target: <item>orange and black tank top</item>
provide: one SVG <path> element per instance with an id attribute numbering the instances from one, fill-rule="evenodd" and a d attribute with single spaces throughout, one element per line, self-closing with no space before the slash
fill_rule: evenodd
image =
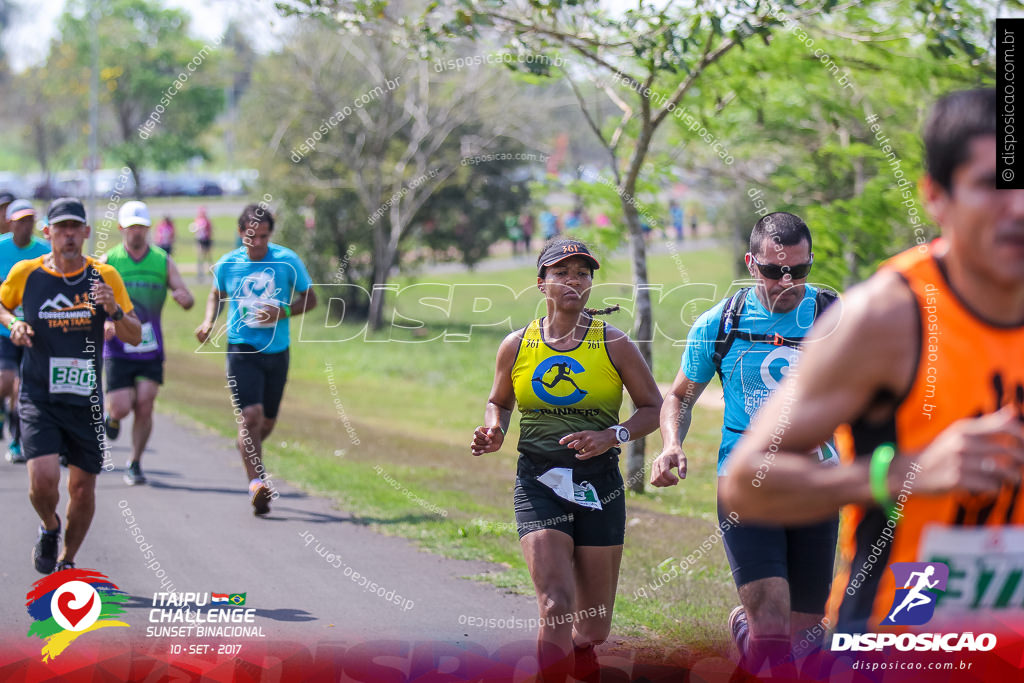
<path id="1" fill-rule="evenodd" d="M 940 622 L 969 623 L 1017 622 L 1024 616 L 1024 494 L 1020 485 L 1004 487 L 995 498 L 954 493 L 930 497 L 913 494 L 913 481 L 908 480 L 901 489 L 909 492 L 895 503 L 901 516 L 892 527 L 880 507 L 849 506 L 844 513 L 840 569 L 833 586 L 832 607 L 839 605 L 837 630 L 856 633 L 877 630 L 892 609 L 896 588 L 889 564 L 900 562 L 944 562 L 950 570 L 946 588 L 935 596 L 935 617 L 928 629 Z M 898 454 L 920 452 L 954 421 L 994 412 L 1009 403 L 1024 411 L 1024 325 L 1003 326 L 987 321 L 971 310 L 952 288 L 934 244 L 905 251 L 883 264 L 882 269 L 898 272 L 916 297 L 919 334 L 917 367 L 909 390 L 899 403 L 891 420 L 882 425 L 858 419 L 839 442 L 845 457 L 869 457 L 879 444 L 894 442 Z"/>

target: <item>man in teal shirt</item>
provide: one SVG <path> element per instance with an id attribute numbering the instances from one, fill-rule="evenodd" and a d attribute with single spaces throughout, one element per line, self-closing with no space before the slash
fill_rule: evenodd
<path id="1" fill-rule="evenodd" d="M 291 249 L 269 242 L 275 224 L 273 216 L 265 203 L 246 205 L 238 219 L 238 232 L 244 245 L 223 256 L 214 267 L 214 284 L 208 297 L 205 319 L 195 333 L 201 343 L 207 343 L 224 302 L 228 303 L 227 343 L 227 377 L 239 429 L 236 443 L 248 477 L 251 502 L 256 516 L 269 513 L 269 502 L 279 496 L 262 464 L 262 444 L 275 426 L 286 382 L 289 363 L 289 318 L 313 309 L 316 299 L 309 274 L 301 259 Z"/>
<path id="2" fill-rule="evenodd" d="M 49 243 L 33 235 L 35 220 L 35 210 L 30 202 L 20 199 L 7 204 L 5 216 L 11 231 L 0 236 L 0 280 L 5 279 L 15 263 L 47 254 L 51 251 Z M 21 452 L 19 423 L 16 409 L 20 366 L 24 347 L 14 345 L 10 339 L 10 333 L 6 327 L 0 327 L 0 426 L 3 422 L 8 400 L 10 405 L 8 422 L 12 439 L 7 450 L 6 459 L 12 463 L 24 463 L 25 459 Z M 14 312 L 21 316 L 20 308 Z"/>
<path id="3" fill-rule="evenodd" d="M 665 449 L 652 465 L 651 484 L 659 487 L 675 485 L 687 476 L 687 461 L 681 445 L 687 434 L 693 405 L 717 372 L 723 387 L 725 409 L 717 467 L 720 488 L 728 473 L 729 455 L 763 403 L 767 401 L 787 374 L 797 372 L 801 345 L 818 315 L 836 298 L 806 283 L 813 261 L 811 233 L 802 219 L 784 211 L 764 215 L 753 228 L 745 261 L 756 286 L 738 292 L 701 315 L 691 328 L 679 373 L 663 405 L 661 423 Z M 817 648 L 824 630 L 820 625 L 831 585 L 838 524 L 837 518 L 807 526 L 752 525 L 742 521 L 727 524 L 722 506 L 718 506 L 724 546 L 741 602 L 730 617 L 730 628 L 747 671 L 756 675 L 766 659 L 778 676 L 791 656 L 806 657 L 808 652 L 791 652 L 793 642 L 811 642 Z M 823 466 L 838 465 L 838 456 L 832 443 L 821 444 L 815 451 Z M 670 471 L 677 467 L 678 477 Z"/>

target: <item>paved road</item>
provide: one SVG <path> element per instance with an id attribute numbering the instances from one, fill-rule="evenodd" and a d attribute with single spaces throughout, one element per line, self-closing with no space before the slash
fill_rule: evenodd
<path id="1" fill-rule="evenodd" d="M 112 451 L 116 472 L 99 476 L 95 519 L 77 559 L 78 568 L 97 568 L 132 596 L 125 618 L 131 629 L 108 628 L 87 635 L 93 642 L 128 643 L 135 647 L 171 642 L 146 637 L 154 593 L 167 590 L 198 592 L 247 593 L 246 606 L 256 608 L 256 619 L 268 641 L 377 640 L 386 638 L 478 643 L 489 649 L 503 643 L 533 638 L 532 630 L 473 629 L 459 624 L 460 615 L 528 619 L 536 616 L 535 600 L 462 577 L 497 568 L 486 563 L 451 560 L 421 551 L 408 541 L 374 533 L 323 498 L 307 495 L 283 482 L 277 485 L 282 494 L 266 519 L 252 516 L 240 460 L 224 438 L 160 414 L 143 465 L 152 485 L 130 488 L 121 480 L 131 425 L 126 421 Z M 25 610 L 25 594 L 39 577 L 29 560 L 38 522 L 27 498 L 26 468 L 0 461 L 0 508 L 4 513 L 0 542 L 3 552 L 0 610 L 0 639 L 17 638 L 23 641 L 30 622 Z M 149 569 L 122 511 L 129 511 L 159 565 Z M 382 598 L 359 585 L 356 572 L 386 589 Z M 62 517 L 66 482 L 62 481 Z"/>

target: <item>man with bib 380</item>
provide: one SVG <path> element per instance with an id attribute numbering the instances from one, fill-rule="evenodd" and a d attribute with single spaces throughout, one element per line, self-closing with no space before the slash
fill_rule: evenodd
<path id="1" fill-rule="evenodd" d="M 168 289 L 176 302 L 186 311 L 192 307 L 194 300 L 171 257 L 160 248 L 149 243 L 150 214 L 145 204 L 138 201 L 128 201 L 120 208 L 118 222 L 123 241 L 102 257 L 101 261 L 112 265 L 120 274 L 142 324 L 142 342 L 137 345 L 125 344 L 115 336 L 113 324 L 108 322 L 105 328 L 104 360 L 107 386 L 107 412 L 106 425 L 107 437 L 112 440 L 118 437 L 121 419 L 134 412 L 132 435 L 132 456 L 123 480 L 130 485 L 145 484 L 146 480 L 141 469 L 141 458 L 152 430 L 154 402 L 163 379 L 164 349 L 161 322 L 161 313 Z"/>
<path id="2" fill-rule="evenodd" d="M 74 567 L 74 559 L 94 516 L 96 477 L 103 467 L 105 441 L 99 363 L 105 321 L 112 320 L 117 337 L 130 344 L 141 342 L 141 326 L 119 275 L 113 268 L 82 254 L 82 247 L 90 232 L 83 203 L 73 198 L 59 198 L 50 205 L 45 233 L 51 240 L 52 253 L 15 264 L 0 289 L 0 323 L 10 329 L 12 343 L 26 347 L 21 366 L 21 387 L 18 404 L 23 451 L 27 461 L 30 500 L 42 523 L 33 552 L 34 566 L 41 574 Z M 61 524 L 57 511 L 61 472 L 57 454 L 66 454 L 69 469 L 67 519 L 64 549 L 58 565 Z M 24 319 L 12 312 L 22 305 Z"/>

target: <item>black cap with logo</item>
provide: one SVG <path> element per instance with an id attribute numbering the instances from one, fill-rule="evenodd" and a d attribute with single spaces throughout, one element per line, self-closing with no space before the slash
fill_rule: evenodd
<path id="1" fill-rule="evenodd" d="M 54 200 L 50 205 L 47 212 L 47 223 L 51 226 L 62 221 L 71 220 L 86 224 L 86 214 L 84 206 L 78 198 L 63 197 Z"/>
<path id="2" fill-rule="evenodd" d="M 546 248 L 542 254 L 538 263 L 538 276 L 540 276 L 544 268 L 549 267 L 565 259 L 577 256 L 588 260 L 595 270 L 600 268 L 600 263 L 589 251 L 583 243 L 573 240 L 559 240 Z"/>

